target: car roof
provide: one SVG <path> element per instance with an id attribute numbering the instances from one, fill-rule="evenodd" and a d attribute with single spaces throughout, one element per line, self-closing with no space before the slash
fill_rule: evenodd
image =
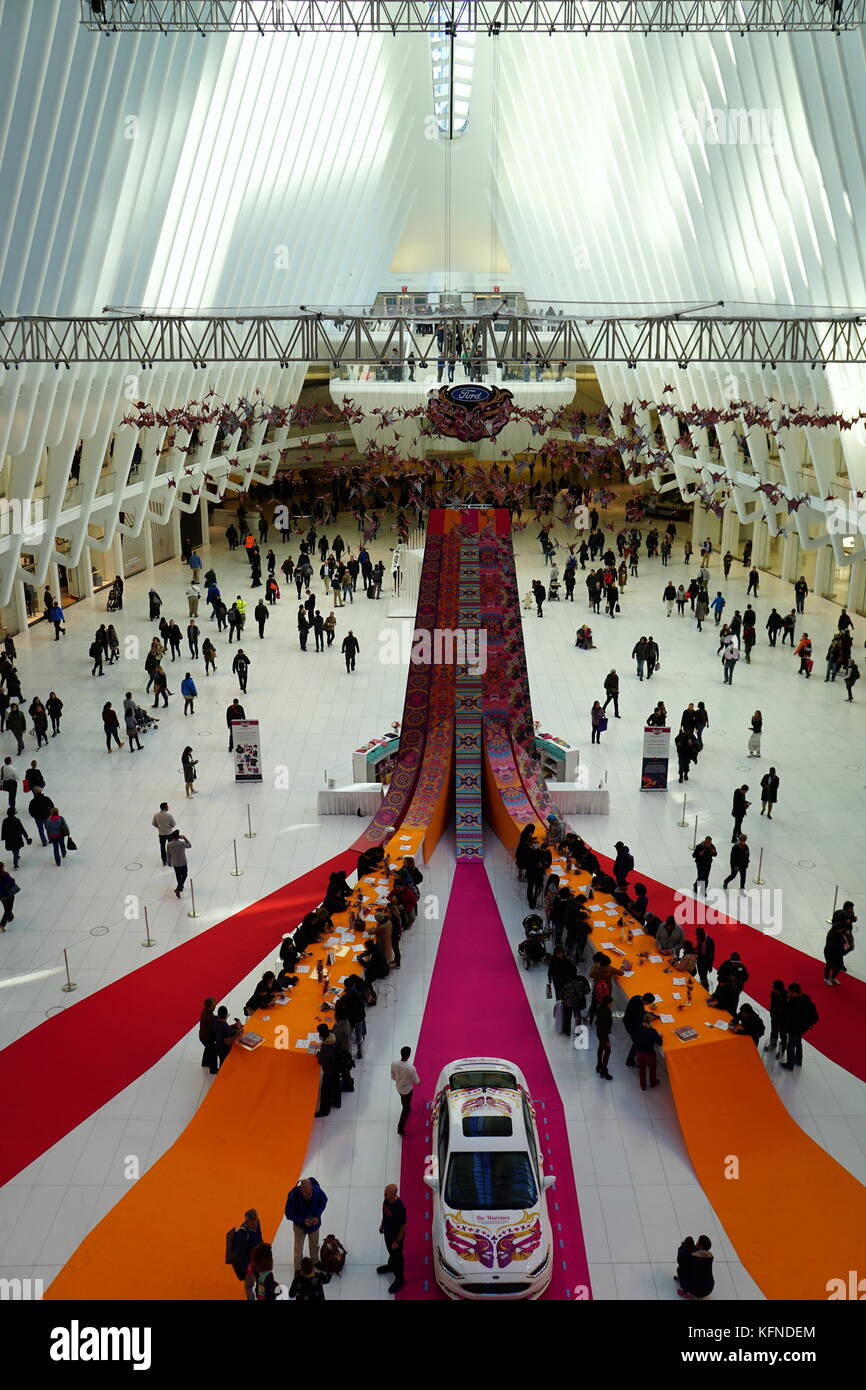
<path id="1" fill-rule="evenodd" d="M 515 1089 L 472 1089 L 448 1092 L 449 1126 L 449 1152 L 525 1152 L 527 1147 L 526 1129 L 521 1092 Z M 511 1121 L 512 1131 L 510 1135 L 477 1134 L 468 1136 L 464 1134 L 462 1122 L 467 1115 L 474 1119 L 487 1115 L 497 1118 L 508 1117 Z"/>

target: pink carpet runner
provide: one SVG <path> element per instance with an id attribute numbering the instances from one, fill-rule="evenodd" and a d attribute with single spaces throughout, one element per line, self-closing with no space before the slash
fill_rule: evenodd
<path id="1" fill-rule="evenodd" d="M 457 864 L 414 1061 L 421 1078 L 403 1142 L 400 1193 L 408 1208 L 409 1226 L 406 1244 L 406 1284 L 399 1297 L 413 1301 L 444 1297 L 435 1282 L 431 1244 L 432 1196 L 423 1181 L 426 1155 L 430 1152 L 429 1108 L 441 1068 L 456 1059 L 477 1054 L 513 1061 L 525 1074 L 536 1109 L 546 1171 L 555 1173 L 557 1181 L 547 1196 L 554 1241 L 554 1273 L 544 1299 L 561 1300 L 590 1297 L 590 1282 L 564 1113 L 556 1085 L 484 867 Z"/>

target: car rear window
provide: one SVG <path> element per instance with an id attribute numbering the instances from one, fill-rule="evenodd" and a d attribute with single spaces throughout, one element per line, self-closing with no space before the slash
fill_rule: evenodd
<path id="1" fill-rule="evenodd" d="M 538 1200 L 537 1185 L 528 1153 L 510 1152 L 452 1153 L 449 1165 L 443 1200 L 451 1209 L 498 1210 L 520 1210 L 534 1206 Z"/>
<path id="2" fill-rule="evenodd" d="M 462 1120 L 462 1128 L 464 1137 L 478 1137 L 482 1136 L 499 1137 L 511 1137 L 513 1133 L 512 1119 L 508 1116 L 487 1114 L 465 1115 Z"/>
<path id="3" fill-rule="evenodd" d="M 514 1075 L 506 1071 L 482 1070 L 473 1069 L 456 1072 L 449 1077 L 449 1085 L 452 1090 L 496 1089 L 517 1089 L 517 1080 Z"/>

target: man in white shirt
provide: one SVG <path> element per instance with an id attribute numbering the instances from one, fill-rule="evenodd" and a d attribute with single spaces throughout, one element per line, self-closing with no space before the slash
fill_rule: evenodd
<path id="1" fill-rule="evenodd" d="M 175 819 L 169 810 L 168 803 L 160 803 L 160 810 L 153 816 L 152 825 L 158 830 L 161 859 L 163 866 L 167 866 L 166 845 L 171 833 L 176 827 Z"/>
<path id="2" fill-rule="evenodd" d="M 400 1056 L 401 1060 L 392 1064 L 391 1069 L 391 1077 L 395 1084 L 401 1103 L 401 1114 L 397 1129 L 398 1134 L 402 1137 L 410 1110 L 414 1086 L 420 1084 L 420 1078 L 414 1066 L 409 1064 L 409 1058 L 412 1050 L 408 1047 L 402 1047 Z"/>
<path id="3" fill-rule="evenodd" d="M 166 852 L 168 863 L 174 870 L 177 884 L 175 891 L 175 896 L 180 899 L 183 887 L 188 875 L 188 866 L 186 856 L 186 850 L 191 848 L 191 842 L 175 828 L 169 837 L 166 847 Z"/>

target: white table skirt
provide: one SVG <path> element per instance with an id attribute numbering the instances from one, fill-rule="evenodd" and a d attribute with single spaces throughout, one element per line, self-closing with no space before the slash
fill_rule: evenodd
<path id="1" fill-rule="evenodd" d="M 332 814 L 355 815 L 359 809 L 366 815 L 373 815 L 378 809 L 383 796 L 383 788 L 381 784 L 375 783 L 357 783 L 332 789 L 327 788 L 319 790 L 317 796 L 317 810 L 319 814 Z"/>
<path id="2" fill-rule="evenodd" d="M 565 814 L 584 814 L 605 815 L 609 814 L 609 791 L 605 788 L 587 788 L 578 784 L 549 781 L 547 785 L 547 789 L 556 807 Z"/>

